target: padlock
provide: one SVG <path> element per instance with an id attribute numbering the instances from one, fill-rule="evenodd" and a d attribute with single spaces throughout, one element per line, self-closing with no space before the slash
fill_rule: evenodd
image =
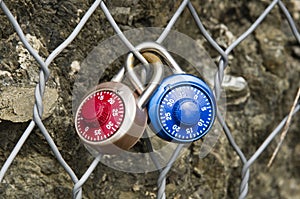
<path id="1" fill-rule="evenodd" d="M 92 153 L 115 154 L 131 148 L 141 137 L 146 127 L 147 121 L 147 110 L 139 107 L 137 103 L 140 101 L 137 94 L 131 90 L 128 86 L 120 82 L 124 74 L 124 69 L 122 70 L 113 78 L 111 82 L 105 82 L 98 85 L 84 97 L 77 110 L 75 117 L 75 126 L 77 133 L 84 144 Z M 157 56 L 149 53 L 143 53 L 143 56 L 152 64 L 154 72 L 151 81 L 160 81 L 162 77 L 162 68 L 160 60 Z M 148 88 L 148 92 L 152 89 L 153 92 L 156 88 Z"/>
<path id="2" fill-rule="evenodd" d="M 216 112 L 216 102 L 212 91 L 208 85 L 201 79 L 193 75 L 187 74 L 182 70 L 166 49 L 157 43 L 153 42 L 145 42 L 135 47 L 141 52 L 147 51 L 150 52 L 154 52 L 160 55 L 162 58 L 172 70 L 174 74 L 171 75 L 162 80 L 162 82 L 152 96 L 146 95 L 145 98 L 149 98 L 148 106 L 148 114 L 150 121 L 150 126 L 157 135 L 165 140 L 180 143 L 189 143 L 198 140 L 208 133 L 214 123 Z M 127 68 L 133 84 L 138 88 L 142 86 L 131 67 Z M 127 67 L 133 64 L 126 64 Z"/>

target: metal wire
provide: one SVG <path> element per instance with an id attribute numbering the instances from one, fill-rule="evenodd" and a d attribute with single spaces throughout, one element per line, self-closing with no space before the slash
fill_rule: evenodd
<path id="1" fill-rule="evenodd" d="M 285 6 L 282 2 L 283 1 L 278 1 L 278 4 L 285 15 L 288 21 L 293 33 L 297 40 L 300 45 L 300 36 L 299 31 L 298 31 L 294 21 L 289 12 Z"/>
<path id="2" fill-rule="evenodd" d="M 82 187 L 83 185 L 87 180 L 97 166 L 100 161 L 102 155 L 98 155 L 94 160 L 90 166 L 84 174 L 79 181 L 77 181 L 73 188 L 73 198 L 79 199 L 83 196 L 81 194 L 82 190 Z"/>
<path id="3" fill-rule="evenodd" d="M 143 63 L 148 63 L 137 49 L 130 42 L 123 33 L 116 22 L 103 1 L 97 0 L 93 3 L 68 38 L 51 53 L 45 62 L 28 42 L 20 26 L 7 7 L 3 0 L 0 0 L 1 8 L 13 26 L 21 41 L 29 52 L 40 66 L 39 82 L 36 86 L 35 93 L 35 103 L 33 109 L 33 119 L 29 124 L 2 167 L 0 173 L 0 182 L 2 182 L 5 174 L 30 134 L 36 126 L 40 129 L 45 138 L 58 161 L 70 176 L 74 184 L 73 191 L 73 198 L 77 199 L 82 198 L 82 187 L 99 163 L 102 156 L 97 156 L 80 180 L 61 155 L 53 140 L 47 131 L 41 119 L 43 112 L 43 97 L 45 89 L 45 85 L 49 77 L 50 73 L 48 67 L 52 62 L 76 37 L 87 21 L 98 7 L 100 6 L 107 19 L 124 44 Z M 231 44 L 224 51 L 210 35 L 203 25 L 197 12 L 189 0 L 183 0 L 164 30 L 156 41 L 158 43 L 162 43 L 167 36 L 182 13 L 184 9 L 188 8 L 199 29 L 202 34 L 215 50 L 219 53 L 221 57 L 218 64 L 218 71 L 215 77 L 215 83 L 214 92 L 216 99 L 220 98 L 222 86 L 221 85 L 224 75 L 224 71 L 228 64 L 228 57 L 231 51 L 253 32 L 276 5 L 278 5 L 284 14 L 298 43 L 300 43 L 300 35 L 293 19 L 282 1 L 278 0 L 272 1 L 269 5 L 251 26 Z M 217 110 L 217 117 L 222 127 L 229 142 L 240 158 L 243 165 L 239 199 L 247 198 L 250 174 L 250 167 L 264 151 L 270 143 L 281 130 L 286 122 L 287 118 L 286 116 L 275 129 L 269 135 L 262 144 L 248 160 L 242 151 L 236 143 L 224 119 L 220 110 Z M 166 198 L 165 190 L 166 184 L 166 180 L 168 173 L 172 167 L 184 145 L 179 144 L 170 159 L 166 167 L 159 170 L 160 174 L 157 183 L 158 187 L 157 198 L 160 199 Z M 150 140 L 146 140 L 146 144 L 150 152 L 150 156 L 155 165 L 160 168 L 159 162 L 156 160 L 155 151 L 152 147 Z M 293 114 L 300 110 L 300 104 L 298 104 Z"/>
<path id="4" fill-rule="evenodd" d="M 181 4 L 177 10 L 174 14 L 170 21 L 164 30 L 156 41 L 158 43 L 162 43 L 163 41 L 168 35 L 171 30 L 172 26 L 173 27 L 177 20 L 179 18 L 186 6 L 189 2 L 189 0 L 184 0 Z"/>
<path id="5" fill-rule="evenodd" d="M 21 40 L 30 53 L 37 61 L 41 67 L 40 78 L 35 90 L 35 102 L 33 114 L 33 120 L 23 134 L 21 138 L 6 161 L 0 172 L 0 183 L 3 178 L 7 170 L 24 143 L 36 124 L 38 126 L 45 137 L 53 152 L 55 156 L 66 171 L 70 176 L 73 182 L 76 183 L 79 181 L 76 175 L 69 165 L 65 161 L 61 155 L 53 140 L 47 131 L 43 124 L 41 120 L 43 107 L 42 100 L 45 88 L 45 84 L 49 76 L 49 71 L 48 67 L 58 54 L 66 47 L 67 47 L 78 34 L 84 25 L 99 5 L 101 1 L 97 0 L 90 8 L 85 15 L 69 37 L 59 46 L 53 51 L 48 58 L 45 63 L 42 59 L 37 53 L 31 46 L 28 42 L 17 21 L 16 21 L 4 2 L 1 2 L 1 7 L 4 12 L 7 16 L 10 21 L 13 25 Z M 77 191 L 80 199 L 82 197 L 82 193 L 81 188 Z"/>
<path id="6" fill-rule="evenodd" d="M 111 25 L 114 29 L 115 31 L 123 42 L 130 50 L 130 51 L 134 53 L 137 58 L 144 64 L 147 65 L 148 63 L 147 61 L 141 54 L 131 43 L 126 37 L 121 30 L 110 13 L 110 12 L 103 1 L 101 3 L 101 9 L 102 9 L 104 13 Z"/>

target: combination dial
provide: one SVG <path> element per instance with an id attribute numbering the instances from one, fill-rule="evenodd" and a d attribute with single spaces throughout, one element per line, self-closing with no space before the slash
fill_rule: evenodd
<path id="1" fill-rule="evenodd" d="M 163 80 L 159 88 L 152 98 L 151 98 L 148 106 L 149 116 L 153 130 L 162 138 L 168 141 L 172 141 L 182 143 L 186 143 L 195 141 L 206 135 L 211 128 L 214 122 L 216 107 L 214 97 L 212 92 L 205 82 L 194 76 L 186 74 L 179 74 L 170 76 Z"/>
<path id="2" fill-rule="evenodd" d="M 122 100 L 119 95 L 111 91 L 107 91 L 97 91 L 87 96 L 83 101 L 78 110 L 78 114 L 76 120 L 76 124 L 78 131 L 82 136 L 85 140 L 97 142 L 105 140 L 114 135 L 114 133 L 118 131 L 123 121 L 125 112 L 124 111 L 124 104 Z"/>
<path id="3" fill-rule="evenodd" d="M 120 153 L 124 150 L 126 151 L 129 149 L 139 140 L 143 133 L 146 126 L 147 118 L 147 111 L 138 108 L 136 104 L 136 96 L 129 87 L 124 84 L 117 82 L 105 82 L 98 85 L 88 94 L 84 97 L 76 111 L 75 120 L 75 126 L 78 136 L 88 149 L 90 149 L 93 154 L 103 153 L 104 154 L 113 154 Z"/>

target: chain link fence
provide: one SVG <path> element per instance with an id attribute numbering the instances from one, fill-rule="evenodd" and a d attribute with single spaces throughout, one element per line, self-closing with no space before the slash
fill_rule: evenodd
<path id="1" fill-rule="evenodd" d="M 22 43 L 38 64 L 39 66 L 39 74 L 34 92 L 35 101 L 33 109 L 33 118 L 15 145 L 9 156 L 5 158 L 0 174 L 0 182 L 6 183 L 5 177 L 11 165 L 22 148 L 35 128 L 38 128 L 51 149 L 58 162 L 69 176 L 73 183 L 73 189 L 72 194 L 73 198 L 82 198 L 84 194 L 82 187 L 89 178 L 89 177 L 98 178 L 92 175 L 101 159 L 101 155 L 95 158 L 80 178 L 65 159 L 54 141 L 53 133 L 49 133 L 42 119 L 44 110 L 46 105 L 44 96 L 47 91 L 46 85 L 51 75 L 49 67 L 54 60 L 64 51 L 79 34 L 82 29 L 97 10 L 101 9 L 114 31 L 128 48 L 142 63 L 146 62 L 143 57 L 127 37 L 123 34 L 122 29 L 116 22 L 113 16 L 104 1 L 96 0 L 89 8 L 81 19 L 79 20 L 77 25 L 72 32 L 57 48 L 53 48 L 52 52 L 45 60 L 29 42 L 29 38 L 24 33 L 21 26 L 11 12 L 12 8 L 8 8 L 4 1 L 0 1 L 1 8 L 14 28 Z M 250 27 L 238 37 L 233 39 L 229 45 L 225 47 L 220 45 L 211 35 L 209 31 L 205 28 L 200 19 L 199 15 L 192 2 L 188 0 L 183 0 L 179 5 L 176 11 L 159 37 L 156 42 L 161 44 L 180 18 L 183 12 L 188 10 L 196 23 L 200 32 L 206 40 L 219 55 L 219 59 L 217 59 L 218 71 L 214 79 L 214 93 L 217 100 L 221 98 L 222 81 L 224 80 L 225 70 L 231 60 L 230 55 L 234 49 L 238 47 L 246 38 L 251 36 L 256 29 L 262 24 L 264 19 L 276 8 L 280 8 L 282 12 L 282 17 L 285 17 L 291 29 L 296 41 L 300 44 L 300 35 L 296 27 L 294 20 L 282 1 L 276 0 L 270 2 L 263 12 L 259 14 L 258 18 L 254 20 Z M 252 155 L 244 153 L 236 142 L 234 137 L 239 135 L 232 136 L 231 129 L 227 124 L 221 110 L 217 111 L 217 118 L 230 144 L 238 155 L 242 164 L 241 177 L 239 191 L 239 198 L 246 198 L 248 193 L 250 176 L 250 168 L 261 155 L 280 132 L 285 128 L 287 132 L 292 117 L 300 108 L 299 100 L 296 99 L 293 107 L 288 115 L 281 120 L 278 125 L 275 125 L 275 120 L 272 124 L 274 130 L 260 143 L 262 143 Z M 159 171 L 159 175 L 157 179 L 157 193 L 150 197 L 166 198 L 166 188 L 168 180 L 168 175 L 172 167 L 184 145 L 179 144 L 165 167 Z M 0 191 L 5 193 L 5 188 Z M 188 196 L 182 196 L 182 198 L 188 198 Z M 292 108 L 292 103 L 288 105 Z M 87 196 L 91 197 L 90 192 Z M 299 79 L 295 81 L 299 83 Z M 84 168 L 79 166 L 78 168 Z"/>

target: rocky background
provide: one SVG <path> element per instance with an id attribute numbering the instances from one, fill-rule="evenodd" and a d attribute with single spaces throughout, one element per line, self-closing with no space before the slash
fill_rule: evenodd
<path id="1" fill-rule="evenodd" d="M 226 72 L 230 77 L 242 78 L 243 84 L 237 90 L 235 85 L 227 86 L 226 93 L 228 102 L 226 120 L 238 144 L 249 158 L 283 117 L 289 112 L 299 84 L 300 74 L 300 47 L 293 36 L 283 15 L 279 8 L 275 7 L 267 17 L 259 28 L 231 53 L 229 66 Z M 93 159 L 79 141 L 73 125 L 72 102 L 72 89 L 79 65 L 91 50 L 102 41 L 115 34 L 100 8 L 92 16 L 79 35 L 50 65 L 51 73 L 44 100 L 45 110 L 43 122 L 66 160 L 78 176 L 82 175 Z M 33 94 L 34 88 L 38 80 L 38 65 L 25 49 L 7 18 L 1 10 L 0 15 L 0 163 L 1 167 L 32 118 Z M 206 199 L 237 198 L 240 180 L 241 162 L 223 134 L 211 153 L 203 159 L 199 159 L 196 152 L 200 147 L 198 143 L 191 145 L 188 151 L 177 161 L 168 176 L 166 192 L 168 198 L 202 198 Z M 0 186 L 0 198 L 71 198 L 72 181 L 56 160 L 40 131 L 36 128 L 30 136 L 5 176 L 4 181 Z M 30 42 L 42 57 L 46 58 L 56 47 L 66 39 L 93 1 L 73 0 L 60 1 L 56 0 L 13 0 L 5 2 L 18 21 Z M 294 117 L 287 137 L 271 168 L 266 167 L 279 139 L 279 135 L 251 168 L 251 176 L 248 198 L 300 199 L 300 113 Z M 232 1 L 194 1 L 193 2 L 205 26 L 221 46 L 225 48 L 248 28 L 269 4 L 271 0 L 259 1 L 236 0 Z M 143 174 L 124 173 L 100 164 L 83 187 L 84 198 L 155 198 L 157 190 L 156 183 L 158 172 Z M 126 30 L 139 27 L 165 27 L 181 1 L 152 0 L 148 1 L 128 1 L 114 0 L 106 3 L 109 9 L 122 30 Z M 196 26 L 187 9 L 174 28 L 201 42 L 214 60 L 218 58 L 217 52 L 204 40 Z M 296 0 L 285 1 L 300 28 L 300 3 Z"/>

